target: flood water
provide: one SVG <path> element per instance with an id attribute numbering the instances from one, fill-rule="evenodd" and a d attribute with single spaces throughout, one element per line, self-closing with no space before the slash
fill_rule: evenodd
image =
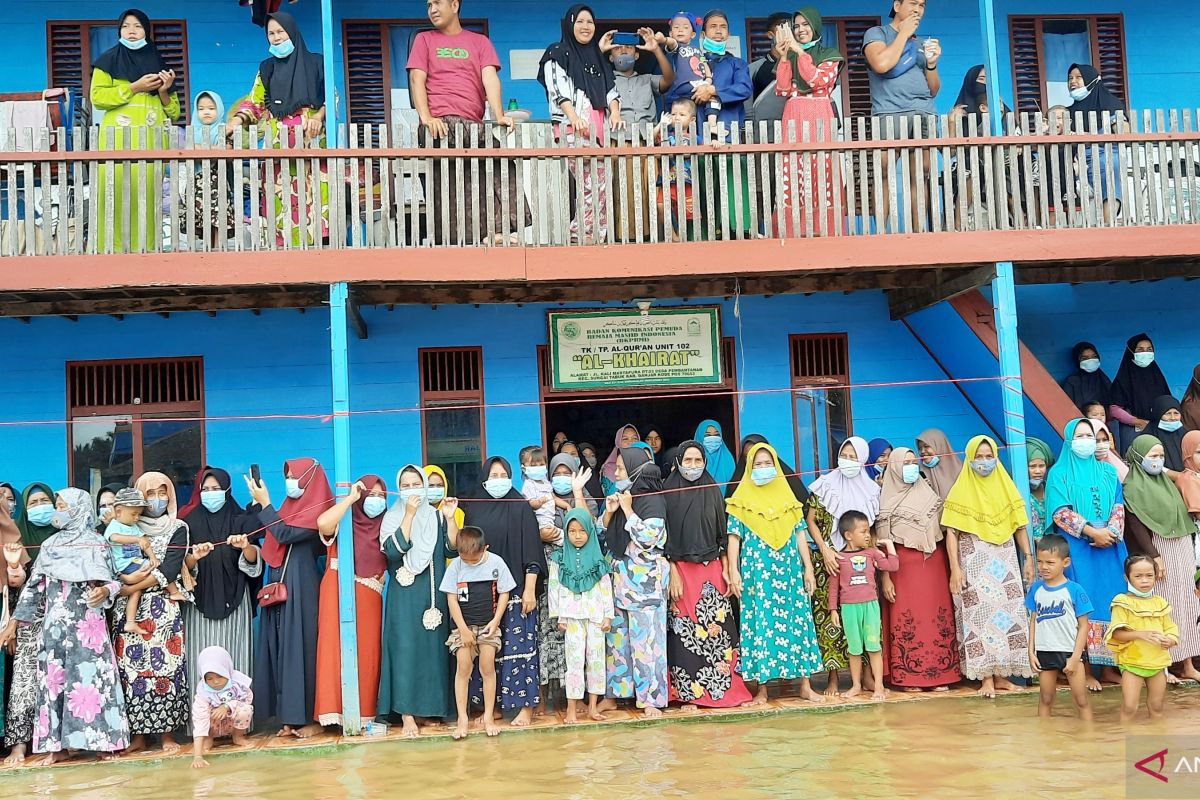
<path id="1" fill-rule="evenodd" d="M 1024 800 L 1071 797 L 1124 798 L 1125 734 L 1200 734 L 1200 689 L 1169 691 L 1166 722 L 1154 725 L 1144 721 L 1127 731 L 1117 723 L 1119 692 L 1109 689 L 1094 704 L 1098 721 L 1088 730 L 1071 715 L 1069 695 L 1059 692 L 1056 718 L 1037 720 L 1035 693 L 989 701 L 953 698 L 871 705 L 846 710 L 785 713 L 723 721 L 702 719 L 646 725 L 617 725 L 504 734 L 494 740 L 474 735 L 461 744 L 444 738 L 413 742 L 382 742 L 333 748 L 216 755 L 207 770 L 192 770 L 190 758 L 31 770 L 0 775 L 0 796 L 140 800 L 207 798 L 302 800 L 309 798 L 561 798 L 565 800 L 682 797 L 746 800 L 766 798 L 1020 797 Z"/>

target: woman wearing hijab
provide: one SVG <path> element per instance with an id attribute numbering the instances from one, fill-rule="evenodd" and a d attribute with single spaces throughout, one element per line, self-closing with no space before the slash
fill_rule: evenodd
<path id="1" fill-rule="evenodd" d="M 1052 531 L 1053 521 L 1046 508 L 1046 478 L 1049 469 L 1055 462 L 1054 454 L 1048 445 L 1041 440 L 1029 436 L 1027 440 L 1027 457 L 1030 493 L 1030 507 L 1029 512 L 1031 528 L 1035 542 L 1047 533 Z"/>
<path id="2" fill-rule="evenodd" d="M 214 550 L 197 563 L 195 570 L 194 603 L 182 605 L 184 629 L 186 633 L 188 676 L 189 685 L 193 690 L 202 686 L 204 673 L 198 669 L 198 655 L 209 647 L 220 647 L 230 654 L 235 666 L 248 674 L 252 672 L 253 657 L 252 640 L 254 610 L 251 594 L 264 568 L 259 548 L 246 537 L 259 528 L 256 517 L 242 508 L 232 496 L 230 475 L 226 470 L 205 466 L 197 477 L 191 502 L 178 515 L 187 524 L 192 545 L 211 544 Z"/>
<path id="3" fill-rule="evenodd" d="M 160 54 L 151 38 L 151 24 L 146 14 L 138 9 L 128 9 L 117 18 L 119 42 L 97 58 L 93 65 L 90 87 L 91 104 L 104 112 L 100 125 L 100 148 L 107 150 L 130 149 L 160 149 L 167 146 L 166 128 L 180 117 L 180 100 L 173 88 L 176 77 Z M 100 224 L 95 232 L 97 252 L 144 252 L 158 249 L 159 233 L 155 224 L 154 190 L 161 184 L 161 168 L 148 164 L 127 167 L 121 164 L 100 168 L 95 198 L 99 205 L 98 220 L 112 221 L 111 241 L 108 224 Z M 138 195 L 141 186 L 148 196 Z M 124 186 L 130 186 L 128 196 L 124 191 Z"/>
<path id="4" fill-rule="evenodd" d="M 634 424 L 626 424 L 616 432 L 613 449 L 604 462 L 600 470 L 601 476 L 601 495 L 592 495 L 607 497 L 615 492 L 615 482 L 616 462 L 622 448 L 632 446 L 640 440 L 641 436 Z"/>
<path id="5" fill-rule="evenodd" d="M 957 453 L 953 450 L 945 433 L 938 429 L 931 428 L 921 433 L 916 441 L 922 474 L 934 490 L 944 501 L 960 475 L 963 467 Z"/>
<path id="6" fill-rule="evenodd" d="M 644 426 L 645 432 L 643 440 L 650 448 L 652 452 L 655 464 L 665 473 L 671 462 L 663 460 L 666 454 L 664 451 L 664 438 L 661 427 L 651 423 Z"/>
<path id="7" fill-rule="evenodd" d="M 839 670 L 848 666 L 847 645 L 843 629 L 834 623 L 832 612 L 828 608 L 830 581 L 838 579 L 838 554 L 846 545 L 839 529 L 839 521 L 843 514 L 852 510 L 866 514 L 869 523 L 873 525 L 879 513 L 880 486 L 865 472 L 869 451 L 867 442 L 860 437 L 851 437 L 843 442 L 839 452 L 838 467 L 820 477 L 809 486 L 806 520 L 811 547 L 818 557 L 812 559 L 816 588 L 813 600 L 813 612 L 820 646 L 828 676 L 826 696 L 837 695 Z M 872 678 L 868 676 L 867 684 L 870 689 Z M 870 675 L 869 664 L 864 673 Z"/>
<path id="8" fill-rule="evenodd" d="M 718 486 L 723 488 L 733 480 L 735 460 L 725 443 L 722 427 L 716 420 L 709 419 L 701 422 L 696 429 L 693 440 L 701 442 L 705 450 L 706 458 L 706 470 L 712 477 Z"/>
<path id="9" fill-rule="evenodd" d="M 113 613 L 116 650 L 131 736 L 129 751 L 136 752 L 146 749 L 146 735 L 161 735 L 163 755 L 174 755 L 180 751 L 174 733 L 187 724 L 191 701 L 185 653 L 185 630 L 179 602 L 165 591 L 164 586 L 174 583 L 186 592 L 189 576 L 185 577 L 184 568 L 192 569 L 214 548 L 211 543 L 189 548 L 189 526 L 177 517 L 176 488 L 167 476 L 158 472 L 146 472 L 134 483 L 148 503 L 137 523 L 140 535 L 149 540 L 159 564 L 141 583 L 124 586 Z M 131 617 L 139 621 L 144 632 L 128 633 L 119 624 L 127 615 L 128 592 L 142 590 L 138 608 Z"/>
<path id="10" fill-rule="evenodd" d="M 1072 349 L 1072 363 L 1077 365 L 1076 370 L 1066 377 L 1061 384 L 1062 389 L 1083 414 L 1087 404 L 1094 402 L 1101 403 L 1107 411 L 1111 404 L 1112 384 L 1111 380 L 1101 368 L 1101 361 L 1098 349 L 1090 342 L 1080 341 Z"/>
<path id="11" fill-rule="evenodd" d="M 527 726 L 532 718 L 533 710 L 540 702 L 540 666 L 537 646 L 539 625 L 538 602 L 537 595 L 546 576 L 545 556 L 534 511 L 520 493 L 512 487 L 512 467 L 504 457 L 494 456 L 485 461 L 483 490 L 469 501 L 466 513 L 466 525 L 482 528 L 485 533 L 488 550 L 504 559 L 519 588 L 513 591 L 502 619 L 503 641 L 496 665 L 501 708 L 505 711 L 519 711 L 511 724 L 517 727 Z M 482 705 L 482 687 L 476 672 L 471 685 L 471 700 L 477 705 Z"/>
<path id="12" fill-rule="evenodd" d="M 876 438 L 868 441 L 868 455 L 866 469 L 868 476 L 878 484 L 882 486 L 884 476 L 890 455 L 893 449 L 892 445 L 886 439 Z"/>
<path id="13" fill-rule="evenodd" d="M 1125 112 L 1125 105 L 1105 87 L 1098 71 L 1092 65 L 1076 63 L 1070 66 L 1068 72 L 1068 86 L 1073 102 L 1068 108 L 1071 120 L 1075 123 L 1077 132 L 1100 132 L 1106 124 L 1104 116 L 1108 116 L 1108 124 L 1111 128 L 1117 124 L 1117 114 Z M 1115 220 L 1121 198 L 1122 169 L 1117 150 L 1102 145 L 1099 150 L 1098 164 L 1093 165 L 1093 147 L 1084 147 L 1087 170 L 1088 187 L 1099 186 L 1100 197 L 1103 201 L 1105 221 L 1110 223 Z M 1111 169 L 1114 183 L 1110 188 L 1108 175 Z M 1094 176 L 1093 166 L 1099 174 Z"/>
<path id="14" fill-rule="evenodd" d="M 1177 487 L 1184 500 L 1189 513 L 1197 523 L 1198 532 L 1200 532 L 1200 431 L 1193 430 L 1184 435 L 1182 446 L 1182 451 L 1184 458 L 1184 468 L 1174 479 Z"/>
<path id="15" fill-rule="evenodd" d="M 430 464 L 423 467 L 423 472 L 426 478 L 426 492 L 428 501 L 435 509 L 440 511 L 443 503 L 447 497 L 454 497 L 454 493 L 449 484 L 447 475 L 444 469 L 436 465 Z M 454 510 L 454 521 L 460 531 L 465 523 L 465 514 L 455 497 Z"/>
<path id="16" fill-rule="evenodd" d="M 21 532 L 6 508 L 0 511 L 0 545 L 2 545 L 5 562 L 5 579 L 0 588 L 0 627 L 6 625 L 17 605 L 21 589 L 27 578 L 25 567 L 29 560 L 21 541 Z M 7 681 L 8 654 L 0 651 L 0 732 L 3 731 L 4 714 L 6 702 L 6 693 L 3 688 Z M 8 490 L 14 506 L 16 493 L 10 484 Z"/>
<path id="17" fill-rule="evenodd" d="M 608 692 L 600 711 L 617 707 L 614 699 L 634 698 L 647 718 L 658 718 L 668 703 L 669 685 L 667 662 L 667 609 L 670 566 L 663 554 L 667 539 L 667 507 L 662 491 L 661 471 L 654 464 L 649 448 L 631 446 L 620 449 L 616 463 L 616 493 L 608 496 L 598 527 L 604 528 L 606 547 L 611 558 L 616 615 L 608 633 Z"/>
<path id="18" fill-rule="evenodd" d="M 911 692 L 928 690 L 941 691 L 961 679 L 959 650 L 955 629 L 954 605 L 949 589 L 949 566 L 941 521 L 943 501 L 921 476 L 916 452 L 902 447 L 894 449 L 885 470 L 876 533 L 880 540 L 891 539 L 895 544 L 901 567 L 884 586 L 887 612 L 885 616 L 885 673 L 892 685 Z"/>
<path id="19" fill-rule="evenodd" d="M 1172 480 L 1164 473 L 1165 448 L 1154 436 L 1143 434 L 1135 439 L 1126 455 L 1131 468 L 1124 483 L 1126 535 L 1131 555 L 1145 555 L 1154 560 L 1158 574 L 1155 592 L 1170 604 L 1171 617 L 1179 628 L 1179 643 L 1169 650 L 1175 677 L 1200 681 L 1200 674 L 1191 660 L 1200 654 L 1200 602 L 1195 591 L 1196 560 L 1192 537 L 1197 529 L 1184 501 Z"/>
<path id="20" fill-rule="evenodd" d="M 320 583 L 317 650 L 317 680 L 314 705 L 315 718 L 321 726 L 345 726 L 342 709 L 339 572 L 344 566 L 338 562 L 338 529 L 347 512 L 351 514 L 354 544 L 353 557 L 360 724 L 365 726 L 375 718 L 379 687 L 383 592 L 387 562 L 380 545 L 383 515 L 387 508 L 387 485 L 378 475 L 368 474 L 355 481 L 347 496 L 319 515 L 318 528 L 322 542 L 327 548 L 327 567 Z M 406 504 L 419 505 L 424 516 L 437 515 L 429 506 L 424 493 L 401 489 L 401 498 Z M 424 477 L 418 468 L 416 473 L 423 490 Z"/>
<path id="21" fill-rule="evenodd" d="M 1167 475 L 1173 480 L 1184 468 L 1183 451 L 1183 439 L 1187 432 L 1182 421 L 1181 404 L 1171 395 L 1165 394 L 1155 399 L 1152 405 L 1148 424 L 1145 429 L 1145 433 L 1156 437 L 1165 449 L 1165 467 Z"/>
<path id="22" fill-rule="evenodd" d="M 215 249 L 221 241 L 234 236 L 235 214 L 241 213 L 232 196 L 233 179 L 232 161 L 206 162 L 196 162 L 192 183 L 192 206 L 194 210 L 194 234 L 199 240 Z M 225 149 L 226 137 L 221 128 L 226 118 L 225 104 L 219 94 L 211 90 L 205 90 L 196 94 L 192 107 L 193 145 L 195 149 Z M 180 206 L 178 224 L 180 231 L 187 228 L 188 207 Z M 223 221 L 220 215 L 223 201 L 226 210 Z M 225 172 L 224 191 L 220 175 Z"/>
<path id="23" fill-rule="evenodd" d="M 381 714 L 401 714 L 403 723 L 402 738 L 416 738 L 419 734 L 416 717 L 444 719 L 450 716 L 453 705 L 452 673 L 445 646 L 451 623 L 445 594 L 430 589 L 441 584 L 448 558 L 453 558 L 462 515 L 456 497 L 439 496 L 436 505 L 431 501 L 432 477 L 439 474 L 445 491 L 445 474 L 437 467 L 411 464 L 401 468 L 396 477 L 401 497 L 382 518 L 382 524 L 366 525 L 374 519 L 366 513 L 365 501 L 362 515 L 355 517 L 356 537 L 361 529 L 365 539 L 368 526 L 376 531 L 375 549 L 381 549 L 387 560 L 387 609 L 384 618 L 382 662 L 377 711 Z M 379 502 L 371 501 L 375 511 Z"/>
<path id="24" fill-rule="evenodd" d="M 748 465 L 748 455 L 754 444 L 769 444 L 768 440 L 760 434 L 752 433 L 743 438 L 739 457 L 735 465 L 730 482 L 722 488 L 726 499 L 730 498 L 739 485 Z M 809 492 L 802 479 L 801 475 L 785 461 L 781 459 L 778 466 L 779 471 L 783 474 L 798 501 L 805 504 L 809 496 Z"/>
<path id="25" fill-rule="evenodd" d="M 822 43 L 823 20 L 815 7 L 806 7 L 795 13 L 795 29 L 788 26 L 779 27 L 783 53 L 776 69 L 776 94 L 787 99 L 783 109 L 782 122 L 784 133 L 793 140 L 834 140 L 837 132 L 837 116 L 832 101 L 845 60 L 839 51 Z M 835 168 L 832 153 L 792 156 L 783 165 L 780 193 L 778 229 L 781 235 L 790 238 L 803 236 L 805 214 L 811 214 L 813 233 L 820 236 L 835 235 L 841 222 L 834 218 L 834 192 L 841 193 L 840 174 Z M 796 176 L 800 186 L 792 186 L 790 175 Z"/>
<path id="26" fill-rule="evenodd" d="M 591 147 L 605 142 L 606 127 L 616 131 L 625 127 L 620 108 L 620 100 L 611 63 L 600 50 L 594 13 L 588 5 L 577 4 L 570 7 L 562 20 L 560 41 L 547 48 L 539 63 L 538 80 L 546 90 L 551 118 L 558 138 L 570 146 Z M 607 234 L 607 175 L 604 166 L 591 164 L 592 159 L 578 159 L 580 166 L 572 158 L 570 168 L 574 181 L 582 184 L 583 208 L 575 209 L 570 231 L 582 243 L 605 241 Z"/>
<path id="27" fill-rule="evenodd" d="M 804 506 L 780 473 L 778 456 L 769 444 L 754 444 L 748 454 L 747 465 L 737 490 L 726 502 L 729 586 L 740 601 L 741 650 L 739 672 L 745 679 L 759 684 L 752 705 L 766 704 L 770 680 L 802 680 L 802 698 L 818 703 L 824 699 L 813 691 L 808 677 L 823 668 L 810 601 L 815 588 L 810 552 L 804 537 L 807 527 Z"/>
<path id="28" fill-rule="evenodd" d="M 1194 369 L 1193 374 L 1183 398 L 1180 409 L 1185 427 L 1190 430 L 1200 430 L 1200 363 Z"/>
<path id="29" fill-rule="evenodd" d="M 103 610 L 110 607 L 121 586 L 112 573 L 106 541 L 96 532 L 92 498 L 83 490 L 68 488 L 58 493 L 54 523 L 57 532 L 47 539 L 11 618 L 0 633 L 0 647 L 13 641 L 19 627 L 38 627 L 38 660 L 35 699 L 37 727 L 33 737 L 33 751 L 48 754 L 40 765 L 49 765 L 66 756 L 64 751 L 77 750 L 111 753 L 124 749 L 129 742 L 130 725 L 126 722 L 125 702 Z"/>
<path id="30" fill-rule="evenodd" d="M 1081 585 L 1093 603 L 1094 611 L 1089 616 L 1088 660 L 1091 667 L 1104 667 L 1104 679 L 1119 684 L 1120 678 L 1115 669 L 1115 659 L 1104 643 L 1110 619 L 1109 611 L 1113 597 L 1125 591 L 1124 561 L 1128 554 L 1124 539 L 1125 515 L 1123 490 L 1115 468 L 1095 459 L 1096 441 L 1094 429 L 1087 419 L 1074 419 L 1064 429 L 1064 445 L 1058 460 L 1048 475 L 1046 506 L 1055 523 L 1056 531 L 1064 535 L 1070 546 L 1071 563 L 1066 572 L 1067 577 Z M 1088 681 L 1089 691 L 1100 691 L 1100 682 L 1092 675 Z"/>
<path id="31" fill-rule="evenodd" d="M 1171 393 L 1165 377 L 1155 360 L 1154 344 L 1147 334 L 1139 333 L 1129 339 L 1112 386 L 1109 416 L 1120 423 L 1119 443 L 1128 442 L 1151 423 L 1153 402 L 1158 398 Z"/>
<path id="32" fill-rule="evenodd" d="M 238 127 L 265 123 L 266 141 L 271 147 L 298 148 L 314 142 L 323 143 L 326 116 L 324 63 L 321 55 L 308 51 L 298 24 L 292 15 L 284 12 L 269 14 L 266 28 L 270 57 L 262 61 L 249 96 L 239 104 L 229 123 L 231 136 Z M 276 236 L 281 243 L 289 224 L 284 216 L 290 217 L 292 245 L 297 246 L 303 241 L 311 244 L 328 235 L 328 182 L 324 174 L 306 176 L 308 185 L 301 187 L 296 165 L 289 171 L 276 169 L 274 191 Z M 283 208 L 284 182 L 290 183 L 291 208 Z M 301 221 L 306 229 L 317 224 L 320 220 L 320 231 L 301 230 Z M 302 195 L 307 206 L 302 216 L 299 204 Z"/>
<path id="33" fill-rule="evenodd" d="M 1003 465 L 999 463 L 997 442 L 986 436 L 974 436 L 968 443 L 965 454 L 969 460 L 945 500 L 940 522 L 946 530 L 950 577 L 949 584 L 955 607 L 962 672 L 967 679 L 981 681 L 980 696 L 992 699 L 997 691 L 1016 690 L 1007 676 L 1031 677 L 1028 618 L 1017 554 L 1018 546 L 1024 557 L 1024 584 L 1033 583 L 1034 565 L 1027 529 L 1029 522 L 1024 501 Z"/>
<path id="34" fill-rule="evenodd" d="M 1097 444 L 1096 457 L 1098 461 L 1112 465 L 1117 472 L 1118 478 L 1123 483 L 1129 471 L 1129 467 L 1118 454 L 1117 445 L 1108 425 L 1102 421 L 1088 418 L 1096 436 Z"/>
<path id="35" fill-rule="evenodd" d="M 112 504 L 115 499 L 116 492 L 125 487 L 125 484 L 115 482 L 104 485 L 96 497 L 95 505 L 97 525 L 97 531 L 103 533 L 112 518 L 113 513 Z"/>
<path id="36" fill-rule="evenodd" d="M 726 552 L 728 525 L 723 494 L 707 471 L 703 445 L 692 439 L 676 447 L 675 468 L 663 483 L 668 534 L 664 554 L 670 563 L 667 654 L 670 671 L 670 699 L 705 707 L 732 708 L 749 701 L 751 696 L 738 672 L 740 645 L 736 616 L 728 594 Z"/>
<path id="37" fill-rule="evenodd" d="M 253 681 L 256 688 L 255 712 L 257 720 L 277 719 L 281 725 L 278 736 L 308 738 L 322 731 L 315 719 L 316 656 L 318 633 L 320 573 L 317 560 L 324 554 L 319 531 L 319 516 L 333 505 L 334 496 L 324 470 L 314 458 L 302 457 L 284 462 L 286 498 L 277 510 L 273 505 L 267 485 L 246 477 L 247 488 L 258 509 L 258 522 L 265 530 L 261 553 L 269 569 L 263 584 L 282 583 L 287 599 L 261 608 Z"/>
<path id="38" fill-rule="evenodd" d="M 601 479 L 603 475 L 602 471 L 598 467 L 597 450 L 593 445 L 587 442 L 579 442 L 577 446 L 581 467 L 589 470 L 590 476 L 585 486 L 586 496 L 597 499 L 605 496 Z"/>

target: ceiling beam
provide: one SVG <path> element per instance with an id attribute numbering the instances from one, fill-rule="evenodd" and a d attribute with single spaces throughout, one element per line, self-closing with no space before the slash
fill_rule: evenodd
<path id="1" fill-rule="evenodd" d="M 359 339 L 364 340 L 368 339 L 369 332 L 365 321 L 361 314 L 354 290 L 349 290 L 346 302 L 346 308 L 350 324 Z"/>
<path id="2" fill-rule="evenodd" d="M 995 264 L 987 264 L 965 272 L 952 273 L 949 277 L 939 272 L 937 279 L 929 287 L 916 289 L 893 289 L 888 291 L 888 298 L 891 320 L 900 320 L 916 312 L 977 288 L 990 281 L 995 277 Z"/>

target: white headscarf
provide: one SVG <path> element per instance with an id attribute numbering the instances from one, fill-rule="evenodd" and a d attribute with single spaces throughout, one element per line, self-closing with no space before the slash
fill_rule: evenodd
<path id="1" fill-rule="evenodd" d="M 439 512 L 423 499 L 415 511 L 410 530 L 411 547 L 404 553 L 403 564 L 415 575 L 419 575 L 430 565 L 439 541 L 440 526 L 438 517 Z M 402 496 L 386 513 L 382 522 L 380 533 L 380 545 L 382 549 L 388 538 L 396 537 L 406 513 L 407 502 Z M 421 466 L 408 463 L 397 472 L 396 484 L 399 489 L 402 474 L 407 471 L 415 472 L 421 478 L 423 491 L 428 489 L 427 478 Z M 397 538 L 398 549 L 404 549 Z"/>

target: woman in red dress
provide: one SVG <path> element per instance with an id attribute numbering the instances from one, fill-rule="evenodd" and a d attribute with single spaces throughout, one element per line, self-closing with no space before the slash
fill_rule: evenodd
<path id="1" fill-rule="evenodd" d="M 807 7 L 796 13 L 794 31 L 782 26 L 778 33 L 785 38 L 784 56 L 776 69 L 776 94 L 787 98 L 782 117 L 783 133 L 786 141 L 833 141 L 836 137 L 837 117 L 831 100 L 845 59 L 836 48 L 823 46 L 821 42 L 822 17 L 814 7 Z M 842 193 L 840 174 L 832 153 L 821 155 L 808 153 L 785 157 L 779 183 L 780 195 L 775 227 L 781 236 L 791 238 L 806 235 L 806 209 L 812 209 L 812 235 L 828 236 L 837 234 L 839 223 L 834 214 L 834 193 Z"/>

